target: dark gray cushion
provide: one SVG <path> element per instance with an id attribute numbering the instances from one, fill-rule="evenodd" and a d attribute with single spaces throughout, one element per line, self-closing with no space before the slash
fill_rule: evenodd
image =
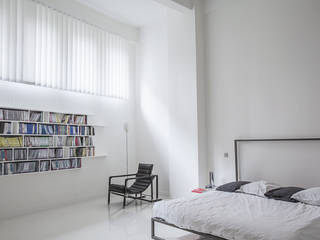
<path id="1" fill-rule="evenodd" d="M 110 184 L 109 189 L 110 191 L 120 193 L 124 193 L 125 191 L 125 187 L 124 185 L 114 184 Z"/>
<path id="2" fill-rule="evenodd" d="M 219 186 L 216 190 L 220 191 L 229 192 L 234 192 L 239 189 L 240 189 L 241 186 L 247 184 L 251 182 L 245 181 L 235 181 L 237 182 L 232 182 Z"/>
<path id="3" fill-rule="evenodd" d="M 296 200 L 291 198 L 293 194 L 294 194 L 305 189 L 297 187 L 280 187 L 282 188 L 278 188 L 268 191 L 269 192 L 265 193 L 265 196 L 272 199 L 285 201 L 290 202 L 299 202 Z"/>

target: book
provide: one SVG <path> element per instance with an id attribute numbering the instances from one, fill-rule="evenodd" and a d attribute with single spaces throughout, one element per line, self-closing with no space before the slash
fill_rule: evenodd
<path id="1" fill-rule="evenodd" d="M 0 137 L 0 147 L 22 147 L 23 142 L 23 138 L 21 137 L 13 137 L 9 136 L 11 137 Z"/>
<path id="2" fill-rule="evenodd" d="M 53 135 L 54 133 L 54 126 L 52 125 L 40 124 L 39 127 L 39 133 L 45 135 Z"/>
<path id="3" fill-rule="evenodd" d="M 87 152 L 86 148 L 72 148 L 74 149 L 70 149 L 70 157 L 83 157 L 87 156 Z"/>
<path id="4" fill-rule="evenodd" d="M 49 115 L 49 122 L 54 123 L 71 124 L 73 124 L 74 121 L 73 120 L 72 114 L 70 114 L 56 113 L 50 112 Z"/>
<path id="5" fill-rule="evenodd" d="M 66 135 L 78 135 L 78 126 L 69 126 L 68 130 L 68 134 Z"/>
<path id="6" fill-rule="evenodd" d="M 48 160 L 44 160 L 46 161 L 40 161 L 40 172 L 47 171 L 51 170 L 50 169 L 50 161 Z"/>
<path id="7" fill-rule="evenodd" d="M 86 148 L 86 156 L 95 156 L 95 148 L 93 147 L 89 148 Z"/>
<path id="8" fill-rule="evenodd" d="M 31 123 L 20 123 L 19 126 L 19 134 L 37 134 L 37 124 Z"/>
<path id="9" fill-rule="evenodd" d="M 202 188 L 198 188 L 191 191 L 194 193 L 202 193 L 207 191 L 207 190 Z"/>
<path id="10" fill-rule="evenodd" d="M 42 112 L 35 111 L 31 111 L 30 114 L 30 121 L 35 122 L 42 122 Z"/>
<path id="11" fill-rule="evenodd" d="M 55 125 L 54 127 L 54 131 L 55 135 L 68 135 L 68 126 L 66 125 Z"/>
<path id="12" fill-rule="evenodd" d="M 84 142 L 83 140 L 83 146 L 93 146 L 93 141 L 92 137 L 85 137 L 83 138 Z"/>
<path id="13" fill-rule="evenodd" d="M 90 126 L 80 126 L 79 128 L 80 130 L 80 134 L 78 135 L 95 135 L 94 128 Z"/>
<path id="14" fill-rule="evenodd" d="M 3 149 L 1 150 L 0 151 L 0 161 L 12 161 L 12 149 Z"/>
<path id="15" fill-rule="evenodd" d="M 87 124 L 87 119 L 86 115 L 75 115 L 74 118 L 74 123 L 77 124 Z"/>
<path id="16" fill-rule="evenodd" d="M 12 127 L 11 123 L 0 122 L 0 134 L 12 134 Z"/>
<path id="17" fill-rule="evenodd" d="M 25 148 L 21 148 L 23 149 L 14 149 L 14 159 L 15 161 L 20 160 L 27 160 L 27 149 Z"/>

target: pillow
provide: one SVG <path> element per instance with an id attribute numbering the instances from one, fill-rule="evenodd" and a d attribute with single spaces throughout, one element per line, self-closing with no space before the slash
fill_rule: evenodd
<path id="1" fill-rule="evenodd" d="M 267 181 L 257 181 L 241 186 L 240 188 L 240 192 L 246 193 L 248 194 L 255 195 L 263 197 L 265 197 L 264 194 L 269 191 L 276 188 L 279 188 L 279 186 L 275 184 L 266 182 Z"/>
<path id="2" fill-rule="evenodd" d="M 243 185 L 250 183 L 251 182 L 245 181 L 239 181 L 235 182 L 231 182 L 220 186 L 215 190 L 221 191 L 228 192 L 235 192 L 237 190 Z"/>
<path id="3" fill-rule="evenodd" d="M 268 191 L 269 192 L 265 193 L 265 196 L 272 199 L 285 201 L 290 202 L 298 202 L 297 200 L 292 198 L 292 195 L 296 193 L 304 190 L 303 188 L 295 187 L 280 187 L 282 188 L 278 188 Z"/>
<path id="4" fill-rule="evenodd" d="M 312 205 L 319 206 L 320 206 L 320 187 L 315 187 L 317 188 L 313 188 L 307 189 L 296 193 L 291 197 L 294 199 L 300 202 Z"/>

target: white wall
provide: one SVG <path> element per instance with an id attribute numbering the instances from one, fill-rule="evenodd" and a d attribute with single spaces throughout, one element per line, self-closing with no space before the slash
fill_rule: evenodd
<path id="1" fill-rule="evenodd" d="M 195 16 L 193 10 L 186 9 L 181 12 L 164 7 L 163 18 L 141 29 L 139 59 L 140 63 L 137 84 L 137 113 L 136 117 L 137 127 L 137 161 L 150 162 L 155 163 L 155 169 L 160 178 L 160 192 L 175 197 L 187 195 L 192 189 L 199 186 L 199 169 L 198 142 L 197 101 L 196 47 L 195 28 Z"/>
<path id="2" fill-rule="evenodd" d="M 204 6 L 203 1 L 195 1 L 194 11 L 195 15 L 196 46 L 196 62 L 197 84 L 197 105 L 198 145 L 198 157 L 199 167 L 198 171 L 199 177 L 199 186 L 203 187 L 208 184 L 208 171 L 209 173 L 208 164 L 208 145 L 207 112 L 206 80 L 205 63 L 205 56 L 206 48 L 205 50 L 204 25 L 205 21 L 204 10 Z"/>
<path id="3" fill-rule="evenodd" d="M 168 49 L 169 53 L 168 58 L 169 70 L 169 102 L 170 124 L 170 161 L 169 165 L 170 183 L 170 194 L 173 198 L 187 195 L 191 190 L 199 185 L 198 137 L 197 100 L 197 85 L 196 62 L 196 48 L 195 25 L 195 17 L 193 9 L 182 13 L 174 11 L 169 11 L 168 16 Z"/>
<path id="4" fill-rule="evenodd" d="M 159 192 L 164 195 L 169 195 L 169 126 L 168 71 L 168 39 L 167 18 L 166 9 L 163 7 L 163 18 L 156 22 L 142 28 L 140 32 L 139 55 L 139 70 L 137 80 L 137 105 L 136 112 L 137 136 L 137 162 L 154 163 L 154 173 L 159 174 Z"/>
<path id="5" fill-rule="evenodd" d="M 223 183 L 234 179 L 234 170 L 233 139 L 244 137 L 307 137 L 320 135 L 320 111 L 318 106 L 320 85 L 319 76 L 320 50 L 319 46 L 320 36 L 319 24 L 320 20 L 320 2 L 309 0 L 278 0 L 228 0 L 214 1 L 210 0 L 205 7 L 208 11 L 205 20 L 205 37 L 207 53 L 206 61 L 208 108 L 209 162 L 216 175 L 217 183 Z M 231 154 L 226 160 L 222 155 L 226 152 Z"/>

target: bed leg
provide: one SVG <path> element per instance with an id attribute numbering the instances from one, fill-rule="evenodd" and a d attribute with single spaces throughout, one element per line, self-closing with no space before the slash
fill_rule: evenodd
<path id="1" fill-rule="evenodd" d="M 165 239 L 155 236 L 155 222 L 153 218 L 151 218 L 151 239 L 158 240 L 165 240 Z"/>
<path id="2" fill-rule="evenodd" d="M 155 219 L 151 218 L 151 238 L 154 239 L 155 235 L 155 228 L 154 230 L 155 226 L 154 220 Z"/>

